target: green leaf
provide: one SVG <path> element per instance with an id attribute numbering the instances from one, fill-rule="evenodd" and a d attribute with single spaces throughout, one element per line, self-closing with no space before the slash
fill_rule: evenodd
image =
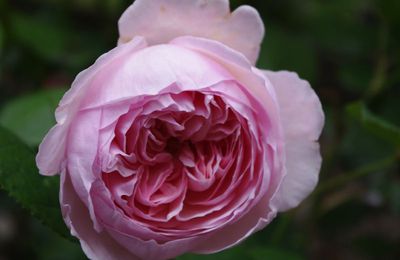
<path id="1" fill-rule="evenodd" d="M 242 259 L 249 259 L 248 255 L 246 253 L 246 247 L 245 247 L 241 245 L 213 254 L 207 255 L 206 259 L 211 260 L 223 260 Z M 205 259 L 205 255 L 189 254 L 185 254 L 185 255 L 177 257 L 177 260 L 200 260 Z"/>
<path id="2" fill-rule="evenodd" d="M 38 174 L 35 162 L 35 156 L 32 150 L 22 142 L 13 134 L 0 126 L 0 187 L 8 192 L 10 196 L 16 200 L 21 206 L 29 211 L 44 224 L 48 226 L 64 237 L 70 238 L 69 232 L 62 220 L 61 212 L 59 204 L 59 177 L 45 177 Z"/>
<path id="3" fill-rule="evenodd" d="M 19 42 L 23 44 L 28 48 L 34 51 L 42 57 L 52 60 L 59 60 L 65 51 L 67 46 L 70 33 L 53 21 L 47 21 L 41 16 L 36 17 L 14 13 L 11 17 L 11 22 L 13 33 Z"/>
<path id="4" fill-rule="evenodd" d="M 267 259 L 276 260 L 299 260 L 304 259 L 298 255 L 294 253 L 281 248 L 271 247 L 267 247 L 255 246 L 257 247 L 240 245 L 214 254 L 209 255 L 208 254 L 206 258 L 210 260 L 227 260 L 238 259 L 261 260 Z M 205 258 L 204 255 L 186 254 L 177 258 L 179 260 L 200 260 Z"/>
<path id="5" fill-rule="evenodd" d="M 2 51 L 4 43 L 4 31 L 2 23 L 0 23 L 0 56 L 2 53 Z"/>
<path id="6" fill-rule="evenodd" d="M 55 109 L 65 90 L 66 89 L 55 89 L 51 90 L 48 90 L 19 98 L 12 101 L 0 112 L 0 124 L 14 133 L 27 144 L 33 147 L 39 144 L 49 129 L 55 124 L 54 113 Z"/>
<path id="7" fill-rule="evenodd" d="M 272 24 L 268 26 L 268 37 L 264 40 L 262 44 L 258 66 L 263 69 L 278 70 L 288 70 L 297 72 L 301 78 L 307 79 L 312 84 L 315 80 L 317 64 L 316 65 L 317 58 L 315 49 L 309 40 L 300 35 L 287 31 L 280 27 Z"/>
<path id="8" fill-rule="evenodd" d="M 304 258 L 302 258 L 296 254 L 280 248 L 268 247 L 257 247 L 249 251 L 250 254 L 254 260 L 262 260 L 266 259 L 277 260 L 300 260 Z"/>
<path id="9" fill-rule="evenodd" d="M 389 205 L 391 208 L 392 212 L 398 216 L 400 216 L 400 184 L 395 182 L 391 182 L 393 183 L 390 183 L 389 188 L 387 192 L 389 193 L 389 197 L 388 202 L 389 200 Z"/>
<path id="10" fill-rule="evenodd" d="M 46 260 L 87 260 L 81 248 L 79 243 L 75 240 L 76 241 L 67 240 L 55 233 L 47 227 L 41 224 L 37 221 L 32 221 L 30 229 L 32 230 L 31 236 L 24 237 L 25 241 L 35 241 L 35 243 L 29 243 L 34 250 L 35 259 Z"/>
<path id="11" fill-rule="evenodd" d="M 342 64 L 338 69 L 338 73 L 339 79 L 342 84 L 343 88 L 352 93 L 358 94 L 362 94 L 367 91 L 369 85 L 373 74 L 373 69 L 371 65 L 361 61 L 355 62 L 350 62 Z"/>
<path id="12" fill-rule="evenodd" d="M 360 102 L 356 102 L 347 106 L 347 113 L 353 118 L 359 121 L 364 127 L 377 136 L 394 144 L 397 146 L 400 146 L 400 128 L 376 116 L 369 112 L 364 103 Z"/>

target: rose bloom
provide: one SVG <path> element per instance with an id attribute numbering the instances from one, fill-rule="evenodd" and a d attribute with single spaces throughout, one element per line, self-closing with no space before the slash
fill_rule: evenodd
<path id="1" fill-rule="evenodd" d="M 90 259 L 169 259 L 188 252 L 204 254 L 213 253 L 238 244 L 253 233 L 265 227 L 280 212 L 296 206 L 315 188 L 321 163 L 318 140 L 323 125 L 324 117 L 319 99 L 306 81 L 300 79 L 296 73 L 263 71 L 254 67 L 264 32 L 263 24 L 256 10 L 248 6 L 242 6 L 230 14 L 228 0 L 137 0 L 122 16 L 119 22 L 120 37 L 118 46 L 102 56 L 90 67 L 79 74 L 61 101 L 56 111 L 57 124 L 48 133 L 39 148 L 37 163 L 42 175 L 61 174 L 60 203 L 64 219 L 73 236 L 78 238 L 85 253 Z"/>

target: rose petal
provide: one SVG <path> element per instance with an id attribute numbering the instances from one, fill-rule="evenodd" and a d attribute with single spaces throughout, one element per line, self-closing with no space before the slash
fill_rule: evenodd
<path id="1" fill-rule="evenodd" d="M 61 171 L 60 167 L 65 157 L 65 152 L 67 147 L 66 143 L 67 135 L 70 124 L 78 110 L 81 104 L 82 99 L 87 95 L 86 91 L 92 84 L 92 78 L 100 71 L 116 60 L 125 57 L 127 53 L 133 53 L 140 49 L 145 47 L 146 43 L 143 38 L 137 36 L 137 38 L 121 47 L 117 47 L 98 58 L 92 66 L 78 74 L 71 87 L 65 94 L 60 102 L 56 112 L 57 125 L 50 130 L 40 145 L 38 153 L 36 157 L 36 162 L 41 174 L 46 175 L 54 175 Z"/>
<path id="2" fill-rule="evenodd" d="M 245 216 L 235 223 L 228 225 L 214 233 L 213 235 L 200 245 L 196 246 L 193 252 L 203 254 L 208 254 L 218 252 L 238 244 L 244 240 L 249 236 L 255 232 L 265 227 L 276 215 L 276 210 L 268 208 L 269 199 L 266 195 L 263 199 L 258 202 Z"/>
<path id="3" fill-rule="evenodd" d="M 284 71 L 278 72 L 264 71 L 265 75 L 271 82 L 277 94 L 285 139 L 286 165 L 287 174 L 282 183 L 279 192 L 275 198 L 278 207 L 281 212 L 297 206 L 315 187 L 318 181 L 318 176 L 322 160 L 317 141 L 322 129 L 324 122 L 324 116 L 321 104 L 317 96 L 307 81 L 301 80 L 296 73 Z"/>
<path id="4" fill-rule="evenodd" d="M 71 234 L 79 239 L 82 248 L 86 255 L 91 259 L 113 260 L 114 259 L 129 260 L 140 259 L 121 246 L 105 232 L 97 233 L 93 228 L 93 224 L 91 221 L 88 210 L 76 194 L 71 182 L 70 177 L 65 171 L 61 175 L 60 202 L 65 223 L 71 229 Z"/>
<path id="5" fill-rule="evenodd" d="M 195 51 L 201 53 L 215 61 L 226 69 L 230 74 L 234 76 L 235 80 L 242 85 L 245 93 L 254 100 L 259 102 L 251 102 L 251 107 L 259 113 L 258 117 L 264 120 L 269 120 L 271 122 L 279 122 L 278 104 L 275 96 L 275 92 L 269 84 L 266 84 L 265 78 L 261 75 L 259 75 L 251 65 L 241 54 L 230 48 L 216 41 L 193 37 L 187 36 L 174 39 L 170 44 L 175 44 Z M 279 140 L 281 133 L 280 124 L 274 124 L 276 123 L 270 125 L 269 133 L 275 140 Z M 227 89 L 222 93 L 228 96 L 231 90 Z M 243 96 L 240 100 L 244 98 Z"/>
<path id="6" fill-rule="evenodd" d="M 257 11 L 253 8 L 249 6 L 241 6 L 232 13 L 230 13 L 228 0 L 189 0 L 185 1 L 175 0 L 137 0 L 124 12 L 119 21 L 119 28 L 120 36 L 119 43 L 124 43 L 136 36 L 143 36 L 152 45 L 168 42 L 176 37 L 188 35 L 212 39 L 223 43 L 238 51 L 243 54 L 254 64 L 257 60 L 261 42 L 264 34 L 264 25 Z"/>
<path id="7" fill-rule="evenodd" d="M 99 167 L 94 167 L 94 163 L 97 155 L 99 138 L 99 131 L 101 115 L 101 110 L 89 110 L 84 112 L 80 112 L 72 124 L 70 128 L 67 152 L 68 154 L 68 158 L 66 167 L 71 177 L 72 182 L 77 193 L 83 202 L 88 206 L 88 192 L 92 183 L 95 179 L 100 177 Z"/>
<path id="8" fill-rule="evenodd" d="M 65 152 L 67 133 L 67 127 L 58 124 L 53 126 L 46 135 L 39 147 L 38 153 L 36 157 L 36 163 L 39 170 L 40 174 L 44 175 L 49 176 L 55 175 L 59 173 L 61 165 L 65 159 Z"/>
<path id="9" fill-rule="evenodd" d="M 230 48 L 218 42 L 200 38 L 187 36 L 174 39 L 171 43 L 202 53 L 224 67 L 229 73 L 235 77 L 235 81 L 241 84 L 244 94 L 233 107 L 241 114 L 239 102 L 247 97 L 250 101 L 250 107 L 257 113 L 257 123 L 263 125 L 264 132 L 260 133 L 262 139 L 264 138 L 267 143 L 276 155 L 275 158 L 280 158 L 283 153 L 283 135 L 280 122 L 279 107 L 275 91 L 268 80 L 263 76 L 262 72 L 251 66 L 245 58 L 241 54 Z M 275 169 L 274 172 L 281 172 L 282 160 L 278 159 L 274 165 Z M 229 96 L 233 88 L 226 88 L 222 93 Z M 248 120 L 250 125 L 256 120 Z"/>
<path id="10" fill-rule="evenodd" d="M 182 47 L 170 44 L 172 45 L 159 45 L 149 47 L 132 55 L 127 55 L 123 61 L 112 64 L 100 76 L 96 76 L 93 80 L 96 84 L 88 87 L 83 109 L 97 108 L 130 99 L 137 98 L 147 95 L 157 95 L 162 93 L 175 92 L 179 92 L 187 90 L 197 90 L 227 80 L 233 80 L 233 77 L 222 66 L 210 59 L 206 59 L 200 54 Z"/>
<path id="11" fill-rule="evenodd" d="M 170 259 L 189 251 L 198 244 L 206 240 L 208 236 L 198 237 L 191 237 L 179 239 L 175 239 L 164 243 L 159 243 L 154 239 L 161 239 L 162 235 L 144 227 L 140 224 L 128 218 L 113 204 L 109 193 L 101 181 L 96 181 L 93 185 L 90 193 L 93 201 L 94 209 L 95 214 L 104 227 L 113 238 L 121 245 L 134 254 L 140 257 L 140 259 Z"/>

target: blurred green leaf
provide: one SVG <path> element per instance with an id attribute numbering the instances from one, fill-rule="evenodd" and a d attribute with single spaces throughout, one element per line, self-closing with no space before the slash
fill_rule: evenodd
<path id="1" fill-rule="evenodd" d="M 0 22 L 0 56 L 2 53 L 2 51 L 4 43 L 4 33 L 3 26 Z"/>
<path id="2" fill-rule="evenodd" d="M 211 255 L 207 255 L 206 259 L 213 260 L 227 260 L 238 259 L 261 260 L 267 259 L 276 260 L 299 260 L 303 258 L 296 254 L 288 251 L 281 248 L 273 247 L 265 247 L 257 246 L 257 247 L 242 245 L 240 245 Z M 180 260 L 198 260 L 204 259 L 206 258 L 202 255 L 187 254 L 176 259 Z"/>
<path id="3" fill-rule="evenodd" d="M 376 5 L 380 11 L 386 22 L 392 26 L 396 33 L 400 31 L 400 18 L 399 14 L 400 6 L 400 1 L 394 0 L 375 0 Z M 399 37 L 399 35 L 397 34 L 393 36 L 395 37 Z"/>
<path id="4" fill-rule="evenodd" d="M 78 71 L 90 64 L 110 47 L 105 43 L 105 39 L 99 36 L 98 28 L 91 28 L 90 34 L 87 32 L 88 28 L 82 27 L 78 27 L 74 22 L 63 18 L 65 13 L 55 10 L 53 14 L 45 13 L 42 15 L 38 12 L 34 15 L 22 13 L 14 13 L 10 15 L 10 24 L 12 31 L 13 40 L 17 43 L 17 47 L 22 47 L 39 59 L 40 64 L 44 64 L 48 63 L 56 65 L 61 65 L 66 69 L 72 69 L 74 74 Z M 106 31 L 108 27 L 104 27 L 102 32 Z M 115 44 L 116 40 L 111 40 L 112 44 Z"/>
<path id="5" fill-rule="evenodd" d="M 0 187 L 8 192 L 13 198 L 42 222 L 64 237 L 70 237 L 69 232 L 62 220 L 61 212 L 59 204 L 59 177 L 44 177 L 39 174 L 36 166 L 34 153 L 17 137 L 4 128 L 0 127 Z"/>
<path id="6" fill-rule="evenodd" d="M 371 259 L 391 259 L 391 252 L 395 252 L 396 248 L 398 247 L 398 243 L 383 238 L 378 235 L 374 234 L 365 234 L 362 236 L 356 238 L 353 242 L 351 246 L 363 253 L 365 257 L 364 259 L 368 258 Z"/>
<path id="7" fill-rule="evenodd" d="M 67 240 L 51 231 L 49 228 L 39 223 L 36 219 L 32 219 L 32 227 L 33 235 L 28 239 L 35 239 L 34 250 L 37 256 L 36 259 L 45 260 L 87 260 L 81 248 L 79 243 L 73 243 L 77 241 Z"/>
<path id="8" fill-rule="evenodd" d="M 372 163 L 373 164 L 381 160 L 385 160 L 387 158 L 393 157 L 396 151 L 396 146 L 390 145 L 378 136 L 371 134 L 369 130 L 365 128 L 363 124 L 353 117 L 348 116 L 346 123 L 346 128 L 340 141 L 337 148 L 338 149 L 338 153 L 337 157 L 340 158 L 347 171 L 352 171 L 363 167 Z"/>
<path id="9" fill-rule="evenodd" d="M 396 146 L 400 146 L 400 130 L 397 126 L 393 125 L 386 121 L 370 113 L 363 102 L 356 102 L 347 106 L 347 113 L 353 118 L 357 120 L 367 129 L 372 133 L 383 139 L 388 141 L 396 145 Z"/>
<path id="10" fill-rule="evenodd" d="M 177 257 L 177 260 L 201 260 L 206 258 L 209 260 L 222 260 L 243 259 L 248 259 L 248 257 L 246 254 L 247 250 L 245 250 L 244 246 L 240 245 L 242 246 L 237 246 L 217 253 L 208 255 L 205 257 L 204 255 L 188 254 L 182 255 L 184 256 Z"/>
<path id="11" fill-rule="evenodd" d="M 54 114 L 55 109 L 65 90 L 66 89 L 54 89 L 43 91 L 16 99 L 8 103 L 2 111 L 0 111 L 0 124 L 14 133 L 27 144 L 33 147 L 38 145 L 41 141 L 46 133 L 51 127 L 55 123 Z"/>
<path id="12" fill-rule="evenodd" d="M 258 66 L 263 69 L 280 70 L 288 70 L 297 72 L 299 76 L 311 82 L 314 82 L 316 78 L 316 54 L 315 49 L 311 43 L 306 39 L 298 35 L 285 31 L 280 26 L 269 25 L 267 29 L 267 36 L 262 45 Z"/>
<path id="13" fill-rule="evenodd" d="M 374 101 L 375 105 L 373 110 L 380 114 L 379 115 L 387 121 L 388 121 L 392 124 L 400 126 L 399 106 L 400 88 L 397 87 L 400 85 L 393 84 L 391 89 L 386 91 L 385 95 L 381 95 L 379 99 L 377 97 Z M 399 76 L 399 80 L 396 82 L 400 82 L 400 67 L 398 72 Z"/>
<path id="14" fill-rule="evenodd" d="M 361 60 L 357 62 L 350 62 L 342 64 L 338 69 L 338 75 L 341 82 L 344 88 L 351 93 L 362 94 L 367 91 L 368 87 L 369 87 L 371 78 L 373 74 L 373 67 L 368 64 L 362 62 Z"/>
<path id="15" fill-rule="evenodd" d="M 277 260 L 298 260 L 303 259 L 303 258 L 296 254 L 280 248 L 264 247 L 257 247 L 249 251 L 250 256 L 255 260 L 262 260 L 266 259 Z"/>
<path id="16" fill-rule="evenodd" d="M 374 172 L 378 172 L 390 167 L 397 161 L 397 156 L 390 156 L 381 160 L 371 162 L 360 167 L 352 171 L 346 172 L 331 178 L 328 180 L 320 183 L 314 192 L 314 195 L 328 191 L 338 187 L 342 185 L 347 184 L 356 179 L 370 174 Z"/>
<path id="17" fill-rule="evenodd" d="M 16 13 L 14 13 L 11 17 L 12 30 L 17 40 L 43 57 L 50 60 L 57 60 L 65 52 L 70 34 L 64 27 L 64 29 L 58 24 L 53 21 L 47 21 L 41 17 L 33 17 Z"/>
<path id="18" fill-rule="evenodd" d="M 395 214 L 399 216 L 400 216 L 400 183 L 393 182 L 388 185 L 389 187 L 388 191 L 389 195 L 388 197 L 389 199 L 389 205 L 394 213 Z"/>
<path id="19" fill-rule="evenodd" d="M 370 5 L 368 1 L 360 0 L 338 0 L 334 1 L 308 1 L 303 4 L 307 7 L 303 19 L 305 22 L 306 28 L 305 32 L 310 33 L 315 40 L 320 49 L 336 55 L 325 55 L 325 58 L 336 59 L 338 58 L 342 60 L 354 57 L 362 58 L 376 48 L 377 42 L 376 40 L 377 32 L 376 24 L 371 23 L 367 26 L 363 23 L 366 11 Z"/>

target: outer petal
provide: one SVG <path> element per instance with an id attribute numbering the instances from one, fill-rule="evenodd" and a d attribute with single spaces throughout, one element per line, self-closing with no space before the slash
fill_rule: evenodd
<path id="1" fill-rule="evenodd" d="M 209 238 L 203 243 L 195 247 L 193 252 L 203 254 L 208 254 L 218 252 L 236 245 L 244 241 L 247 237 L 256 232 L 260 230 L 270 223 L 276 215 L 276 209 L 268 207 L 269 201 L 269 196 L 264 196 L 264 198 L 257 203 L 245 216 L 235 223 L 227 226 L 220 230 L 216 232 Z M 275 187 L 271 187 L 270 186 L 271 190 L 275 190 Z"/>
<path id="2" fill-rule="evenodd" d="M 71 87 L 66 93 L 60 102 L 56 112 L 57 125 L 50 130 L 42 142 L 39 147 L 39 151 L 36 158 L 37 165 L 42 175 L 54 175 L 60 172 L 60 167 L 65 158 L 66 142 L 70 124 L 78 110 L 85 95 L 90 86 L 93 84 L 93 77 L 106 66 L 111 63 L 125 57 L 127 54 L 131 54 L 145 47 L 146 43 L 143 38 L 139 37 L 127 44 L 114 49 L 98 58 L 92 66 L 78 74 Z"/>
<path id="3" fill-rule="evenodd" d="M 88 210 L 81 201 L 75 192 L 68 173 L 64 172 L 61 174 L 60 195 L 60 202 L 65 223 L 71 229 L 71 234 L 79 239 L 83 250 L 89 259 L 110 260 L 116 259 L 123 260 L 129 260 L 140 259 L 122 247 L 112 238 L 105 232 L 97 233 L 93 228 L 93 224 L 91 221 Z"/>
<path id="4" fill-rule="evenodd" d="M 77 114 L 69 129 L 67 153 L 68 157 L 66 164 L 67 169 L 76 192 L 84 203 L 86 205 L 90 205 L 88 202 L 88 192 L 93 181 L 97 178 L 99 178 L 99 171 L 96 166 L 95 161 L 98 149 L 99 133 L 99 126 L 101 122 L 101 118 L 102 110 L 87 110 Z"/>
<path id="5" fill-rule="evenodd" d="M 158 243 L 149 237 L 149 234 L 153 233 L 153 231 L 147 229 L 127 218 L 121 210 L 115 206 L 103 184 L 100 180 L 92 184 L 91 194 L 93 202 L 95 215 L 102 224 L 104 228 L 115 241 L 141 259 L 155 260 L 156 259 L 171 259 L 186 252 L 191 251 L 193 247 L 207 239 L 207 236 L 197 237 L 190 237 L 173 240 L 163 243 Z M 153 238 L 157 236 L 162 236 L 159 234 L 153 234 Z M 141 238 L 140 236 L 148 237 L 145 239 Z"/>
<path id="6" fill-rule="evenodd" d="M 57 124 L 50 129 L 46 136 L 43 140 L 39 147 L 39 151 L 36 157 L 36 162 L 38 169 L 39 167 L 40 174 L 45 175 L 51 176 L 59 173 L 60 169 L 60 166 L 64 160 L 65 152 L 65 147 L 67 131 L 68 129 L 62 125 Z"/>
<path id="7" fill-rule="evenodd" d="M 167 88 L 175 84 L 178 92 L 185 90 L 195 90 L 207 87 L 222 81 L 234 79 L 226 69 L 216 62 L 210 59 L 206 59 L 203 55 L 185 48 L 171 44 L 162 44 L 146 48 L 132 55 L 127 55 L 124 59 L 110 64 L 96 76 L 92 78 L 92 82 L 91 86 L 87 86 L 87 94 L 82 102 L 81 110 L 104 107 L 104 106 L 146 95 L 157 95 L 161 93 L 172 91 Z"/>
<path id="8" fill-rule="evenodd" d="M 123 14 L 119 21 L 119 28 L 120 36 L 119 43 L 127 42 L 135 36 L 144 36 L 150 44 L 154 44 L 165 43 L 179 36 L 183 36 L 188 35 L 212 39 L 219 41 L 242 53 L 254 64 L 257 59 L 261 42 L 264 34 L 264 27 L 261 19 L 257 11 L 253 8 L 249 6 L 241 6 L 232 13 L 230 13 L 228 0 L 136 0 Z"/>
<path id="9" fill-rule="evenodd" d="M 279 211 L 284 211 L 297 206 L 315 187 L 318 181 L 318 176 L 321 164 L 321 157 L 319 149 L 318 139 L 322 130 L 324 122 L 324 116 L 321 104 L 317 96 L 307 81 L 300 79 L 296 73 L 284 71 L 278 72 L 265 71 L 265 74 L 272 84 L 276 93 L 280 108 L 280 112 L 285 140 L 286 166 L 286 175 L 275 198 L 275 202 Z"/>

